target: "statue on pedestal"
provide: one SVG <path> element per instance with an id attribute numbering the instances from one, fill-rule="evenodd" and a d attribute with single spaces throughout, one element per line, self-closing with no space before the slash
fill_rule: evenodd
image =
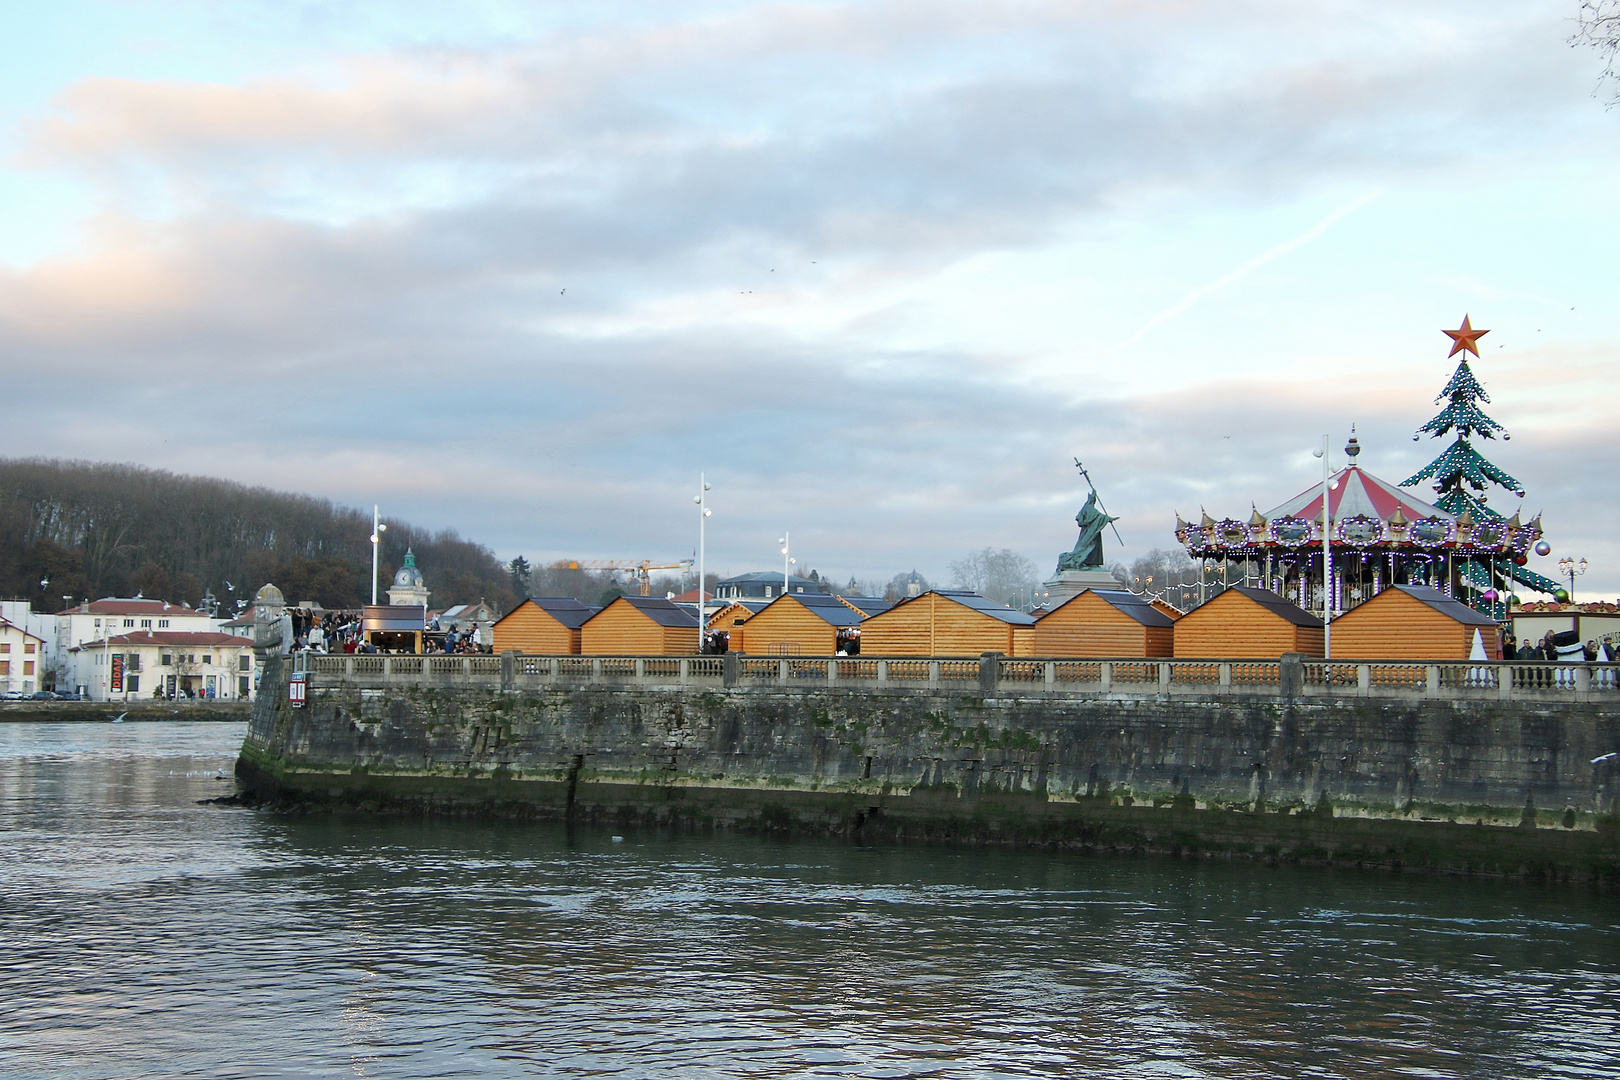
<path id="1" fill-rule="evenodd" d="M 1075 519 L 1080 531 L 1074 549 L 1060 556 L 1054 578 L 1045 583 L 1049 600 L 1060 603 L 1086 589 L 1117 589 L 1122 587 L 1107 569 L 1104 559 L 1102 533 L 1119 519 L 1108 514 L 1099 501 L 1097 492 L 1083 466 L 1077 459 L 1075 464 L 1091 489 L 1087 499 Z"/>
<path id="2" fill-rule="evenodd" d="M 1077 524 L 1080 528 L 1080 534 L 1074 547 L 1071 551 L 1060 556 L 1056 571 L 1105 569 L 1101 534 L 1103 530 L 1119 519 L 1108 515 L 1098 507 L 1097 492 L 1093 489 L 1076 517 Z"/>

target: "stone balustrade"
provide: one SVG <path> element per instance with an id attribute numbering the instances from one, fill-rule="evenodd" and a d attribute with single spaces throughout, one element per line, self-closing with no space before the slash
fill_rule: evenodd
<path id="1" fill-rule="evenodd" d="M 1090 696 L 1243 695 L 1270 697 L 1319 697 L 1497 699 L 1502 700 L 1620 698 L 1620 664 L 1489 662 L 1334 661 L 1292 656 L 1277 660 L 1211 659 L 1073 659 L 1009 658 L 994 653 L 975 658 L 835 658 L 723 656 L 542 656 L 513 653 L 497 655 L 305 655 L 295 657 L 295 670 L 304 670 L 311 686 L 374 689 L 416 686 L 464 687 L 514 691 L 587 685 L 656 688 L 954 689 L 995 693 Z"/>

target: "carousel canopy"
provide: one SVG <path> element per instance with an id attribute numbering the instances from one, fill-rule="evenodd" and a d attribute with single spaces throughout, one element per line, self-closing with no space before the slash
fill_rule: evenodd
<path id="1" fill-rule="evenodd" d="M 1398 507 L 1408 522 L 1437 517 L 1451 521 L 1455 516 L 1404 491 L 1352 465 L 1340 471 L 1331 478 L 1329 495 L 1331 515 L 1336 521 L 1359 515 L 1388 520 Z M 1320 516 L 1322 491 L 1319 483 L 1263 514 L 1265 518 L 1296 517 L 1313 520 Z"/>

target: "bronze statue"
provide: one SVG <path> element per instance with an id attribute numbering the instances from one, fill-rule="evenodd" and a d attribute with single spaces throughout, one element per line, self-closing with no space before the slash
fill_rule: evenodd
<path id="1" fill-rule="evenodd" d="M 1118 518 L 1107 515 L 1097 504 L 1097 492 L 1093 489 L 1076 517 L 1080 533 L 1073 550 L 1060 556 L 1056 571 L 1105 569 L 1101 533 Z"/>

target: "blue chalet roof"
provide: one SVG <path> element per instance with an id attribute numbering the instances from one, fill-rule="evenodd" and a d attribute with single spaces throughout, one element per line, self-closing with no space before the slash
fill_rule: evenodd
<path id="1" fill-rule="evenodd" d="M 1042 619 L 1088 592 L 1143 625 L 1161 627 L 1174 627 L 1174 620 L 1152 606 L 1150 600 L 1125 590 L 1086 589 L 1052 610 L 1042 614 Z"/>
<path id="2" fill-rule="evenodd" d="M 861 596 L 840 596 L 839 599 L 845 604 L 855 608 L 867 617 L 878 614 L 894 606 L 893 602 L 882 598 Z"/>
<path id="3" fill-rule="evenodd" d="M 1037 620 L 1032 616 L 991 600 L 973 592 L 964 590 L 930 590 L 931 593 L 944 597 L 991 617 L 1015 626 L 1033 626 Z"/>
<path id="4" fill-rule="evenodd" d="M 1388 587 L 1403 592 L 1458 622 L 1467 625 L 1496 627 L 1498 622 L 1430 586 L 1394 585 Z"/>
<path id="5" fill-rule="evenodd" d="M 693 612 L 664 598 L 632 596 L 620 596 L 616 602 L 622 601 L 632 606 L 660 625 L 668 627 L 685 627 L 696 628 L 698 624 L 696 616 Z"/>
<path id="6" fill-rule="evenodd" d="M 788 594 L 778 598 L 770 606 L 786 602 L 799 603 L 809 612 L 830 625 L 839 627 L 859 625 L 865 617 L 847 606 L 837 598 L 831 595 L 805 593 L 807 594 Z"/>
<path id="7" fill-rule="evenodd" d="M 531 597 L 526 600 L 544 611 L 557 622 L 570 629 L 577 629 L 600 609 L 596 607 L 587 605 L 572 597 Z"/>

